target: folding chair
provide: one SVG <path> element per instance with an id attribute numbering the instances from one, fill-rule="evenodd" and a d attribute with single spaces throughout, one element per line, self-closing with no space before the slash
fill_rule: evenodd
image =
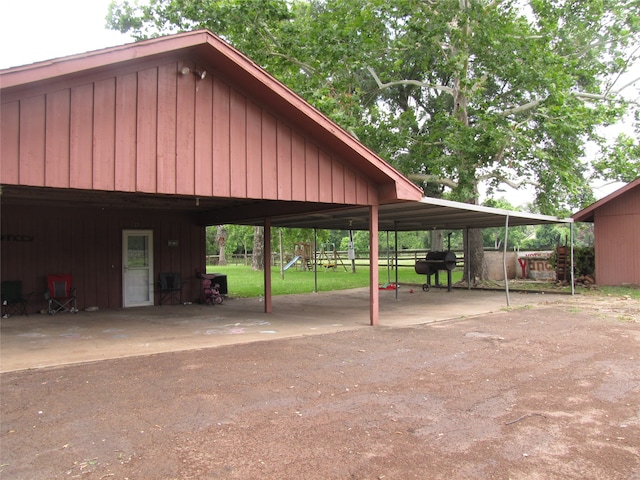
<path id="1" fill-rule="evenodd" d="M 168 300 L 170 304 L 173 304 L 173 300 L 177 298 L 181 304 L 182 302 L 182 287 L 181 274 L 176 272 L 169 273 L 159 273 L 159 289 L 160 295 L 159 304 L 161 305 Z"/>
<path id="2" fill-rule="evenodd" d="M 11 314 L 24 315 L 28 316 L 27 307 L 31 294 L 23 295 L 22 290 L 22 281 L 1 281 L 2 318 L 8 318 Z"/>
<path id="3" fill-rule="evenodd" d="M 60 274 L 56 275 L 47 275 L 47 285 L 48 289 L 45 294 L 45 298 L 48 302 L 48 314 L 53 315 L 61 311 L 68 311 L 72 313 L 77 313 L 76 300 L 76 289 L 73 285 L 73 280 L 71 274 Z"/>

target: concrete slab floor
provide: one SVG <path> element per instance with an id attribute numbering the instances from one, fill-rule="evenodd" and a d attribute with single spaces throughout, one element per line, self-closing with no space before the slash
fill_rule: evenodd
<path id="1" fill-rule="evenodd" d="M 200 304 L 145 307 L 47 315 L 13 316 L 0 321 L 0 372 L 97 361 L 106 359 L 196 349 L 306 335 L 330 333 L 348 329 L 371 328 L 369 324 L 369 304 L 368 287 L 353 290 L 279 296 L 273 297 L 273 313 L 264 314 L 264 304 L 257 299 L 226 299 L 222 305 L 210 306 Z M 397 291 L 380 290 L 380 327 L 409 326 L 506 310 L 506 296 L 504 292 L 433 289 L 425 293 L 418 287 L 410 294 L 410 287 L 402 286 Z M 550 295 L 510 293 L 511 308 L 548 301 Z"/>

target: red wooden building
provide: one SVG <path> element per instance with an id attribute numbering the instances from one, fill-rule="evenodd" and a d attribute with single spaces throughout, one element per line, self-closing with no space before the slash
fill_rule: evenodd
<path id="1" fill-rule="evenodd" d="M 376 233 L 378 204 L 420 200 L 421 191 L 397 171 L 241 53 L 208 31 L 195 31 L 96 51 L 0 71 L 1 99 L 1 279 L 21 280 L 25 291 L 44 291 L 46 274 L 71 273 L 78 288 L 78 307 L 114 308 L 158 304 L 156 285 L 158 272 L 182 272 L 185 299 L 197 298 L 200 285 L 195 273 L 205 269 L 205 227 L 225 220 L 261 217 L 266 228 L 273 217 L 354 206 L 369 206 L 371 230 Z M 372 323 L 377 320 L 377 272 L 372 272 Z M 270 296 L 264 307 L 270 312 Z"/>
<path id="2" fill-rule="evenodd" d="M 640 177 L 632 182 L 573 215 L 573 219 L 578 222 L 593 222 L 595 239 L 595 270 L 596 282 L 601 285 L 640 285 Z"/>

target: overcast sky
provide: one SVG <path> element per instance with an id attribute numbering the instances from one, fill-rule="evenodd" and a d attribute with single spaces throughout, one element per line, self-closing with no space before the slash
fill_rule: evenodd
<path id="1" fill-rule="evenodd" d="M 105 20 L 110 0 L 0 0 L 0 68 L 4 68 L 23 65 L 43 60 L 129 43 L 133 41 L 129 36 L 105 29 Z"/>

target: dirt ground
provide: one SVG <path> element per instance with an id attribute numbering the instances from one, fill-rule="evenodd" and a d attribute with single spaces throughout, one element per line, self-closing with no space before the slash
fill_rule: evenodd
<path id="1" fill-rule="evenodd" d="M 86 364 L 3 373 L 1 377 L 0 477 L 4 479 L 423 479 L 640 479 L 640 301 L 622 298 L 581 297 L 556 299 L 527 308 L 517 308 L 487 315 L 409 327 L 372 327 L 334 333 L 94 362 Z"/>

